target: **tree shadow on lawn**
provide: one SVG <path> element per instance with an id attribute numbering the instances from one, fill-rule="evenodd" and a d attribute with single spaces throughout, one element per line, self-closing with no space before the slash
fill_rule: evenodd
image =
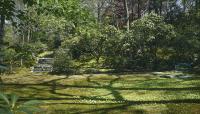
<path id="1" fill-rule="evenodd" d="M 200 99 L 186 99 L 182 100 L 168 100 L 152 101 L 128 101 L 126 100 L 122 103 L 98 103 L 94 104 L 88 103 L 72 103 L 68 102 L 56 103 L 51 103 L 46 105 L 53 105 L 62 104 L 67 105 L 65 104 L 70 105 L 74 105 L 76 107 L 81 106 L 79 105 L 90 106 L 88 107 L 92 106 L 109 105 L 109 107 L 101 108 L 89 109 L 85 111 L 79 111 L 78 109 L 74 112 L 72 113 L 74 114 L 91 113 L 96 113 L 101 112 L 102 114 L 102 112 L 106 113 L 110 111 L 117 110 L 127 110 L 129 107 L 134 106 L 147 104 L 151 105 L 158 104 L 156 105 L 161 104 L 200 104 Z M 67 98 L 61 98 L 57 99 L 53 99 L 57 101 L 58 100 L 67 100 Z M 54 100 L 52 99 L 38 99 L 41 100 Z M 77 98 L 72 98 L 74 99 L 70 99 L 70 100 L 74 100 Z M 145 112 L 143 111 L 142 111 L 142 114 Z M 102 98 L 101 101 L 103 100 Z M 105 98 L 104 100 L 106 101 Z M 23 100 L 22 98 L 21 100 Z M 94 98 L 93 100 L 95 100 Z M 99 100 L 98 98 L 97 100 Z"/>
<path id="2" fill-rule="evenodd" d="M 185 100 L 177 100 L 161 101 L 130 101 L 126 103 L 116 106 L 105 108 L 100 108 L 94 109 L 83 111 L 81 111 L 73 113 L 71 114 L 79 114 L 88 113 L 86 114 L 90 113 L 94 113 L 95 114 L 99 112 L 103 113 L 107 113 L 116 110 L 114 111 L 118 110 L 120 111 L 125 110 L 126 112 L 129 110 L 126 110 L 130 107 L 139 105 L 150 104 L 165 104 L 169 105 L 174 104 L 180 104 L 193 103 L 193 105 L 195 101 L 196 104 L 200 104 L 200 100 L 192 99 L 189 99 Z M 144 114 L 147 112 L 144 110 L 133 109 L 132 111 L 131 109 L 129 113 L 136 114 Z M 170 111 L 174 113 L 176 112 L 176 113 L 180 111 L 181 110 L 177 109 L 173 112 L 174 111 Z M 174 106 L 173 108 L 175 108 Z"/>
<path id="3" fill-rule="evenodd" d="M 52 90 L 50 91 L 54 91 L 59 89 L 59 88 L 63 89 L 64 88 L 72 88 L 87 89 L 110 89 L 110 87 L 108 86 L 84 86 L 70 85 L 54 84 L 56 83 L 52 84 L 18 84 L 8 83 L 1 86 L 4 86 L 4 89 L 7 85 L 7 87 L 12 86 L 15 88 L 28 88 L 30 87 L 31 89 L 31 86 L 34 86 L 35 88 L 32 87 L 32 88 L 37 90 L 36 86 L 37 88 L 37 86 L 52 87 Z M 200 87 L 191 87 L 175 88 L 140 88 L 138 87 L 134 88 L 130 87 L 129 89 L 129 87 L 125 88 L 119 87 L 112 87 L 112 89 L 117 90 L 141 90 L 156 91 L 160 90 L 161 91 L 187 91 L 200 90 Z"/>
<path id="4" fill-rule="evenodd" d="M 125 110 L 129 107 L 134 105 L 151 104 L 166 104 L 173 103 L 177 104 L 182 103 L 196 103 L 200 104 L 200 99 L 192 99 L 176 100 L 168 100 L 152 101 L 135 101 L 125 100 L 118 90 L 121 88 L 115 88 L 114 89 L 113 84 L 121 79 L 120 75 L 115 75 L 118 77 L 114 79 L 110 81 L 110 82 L 105 88 L 109 91 L 110 91 L 113 96 L 115 100 L 118 100 L 122 102 L 122 104 L 121 106 L 117 106 L 109 108 L 104 108 L 96 109 L 75 113 L 73 114 L 86 113 L 94 113 L 99 112 L 106 113 L 113 110 Z M 200 87 L 197 87 L 193 88 L 161 88 L 126 88 L 129 90 L 142 90 L 140 89 L 147 90 L 145 89 L 152 90 L 183 90 L 187 89 L 188 90 L 200 90 Z M 95 85 L 101 86 L 101 84 L 95 81 L 92 81 L 90 78 L 93 76 L 91 75 L 87 77 L 87 81 L 90 83 L 97 84 Z M 135 112 L 130 112 L 132 113 L 143 114 L 146 112 L 143 110 L 135 110 Z M 119 104 L 121 103 L 116 103 Z"/>
<path id="5" fill-rule="evenodd" d="M 62 101 L 59 103 L 48 103 L 47 105 L 65 104 L 76 105 L 119 105 L 107 108 L 100 108 L 88 110 L 87 111 L 77 112 L 77 114 L 80 113 L 93 113 L 103 111 L 101 112 L 107 113 L 108 111 L 115 110 L 120 110 L 120 109 L 124 110 L 131 106 L 147 104 L 180 104 L 185 103 L 200 104 L 200 99 L 189 99 L 167 100 L 163 100 L 155 101 L 157 100 L 147 101 L 140 101 L 128 100 L 124 99 L 122 95 L 120 94 L 119 90 L 143 90 L 158 91 L 156 90 L 163 91 L 186 91 L 200 90 L 200 87 L 177 88 L 131 88 L 113 87 L 113 83 L 114 84 L 121 79 L 121 75 L 114 75 L 117 77 L 113 79 L 106 85 L 103 85 L 97 81 L 92 80 L 93 75 L 89 75 L 86 80 L 87 80 L 87 82 L 92 84 L 95 86 L 88 86 L 68 85 L 64 85 L 56 83 L 60 80 L 67 79 L 68 77 L 57 79 L 42 83 L 38 84 L 5 84 L 5 86 L 14 86 L 18 88 L 25 87 L 27 87 L 34 90 L 34 92 L 43 92 L 42 88 L 37 88 L 37 86 L 43 86 L 51 88 L 43 91 L 56 95 L 56 96 L 56 97 L 35 97 L 33 96 L 37 94 L 36 93 L 31 96 L 27 97 L 23 97 L 20 99 L 21 101 L 34 100 L 55 101 Z M 64 88 L 74 88 L 83 89 L 81 88 L 88 89 L 104 89 L 110 92 L 108 94 L 92 96 L 81 96 L 81 95 L 76 98 L 78 96 L 71 94 L 63 93 L 59 93 L 55 90 L 63 89 Z M 102 103 L 89 103 L 71 102 L 76 100 L 86 100 L 105 101 Z M 107 96 L 112 94 L 113 98 L 114 99 L 110 99 L 100 98 L 103 96 Z M 139 112 L 143 113 L 144 111 L 143 110 L 139 110 Z M 63 96 L 65 98 L 58 97 L 57 96 Z"/>
<path id="6" fill-rule="evenodd" d="M 91 77 L 93 77 L 93 75 L 89 75 L 87 78 L 87 82 L 90 83 L 91 83 L 99 87 L 102 87 L 102 89 L 105 89 L 109 91 L 111 93 L 106 95 L 113 95 L 114 99 L 120 100 L 124 100 L 124 99 L 120 94 L 120 92 L 119 92 L 113 88 L 113 84 L 117 81 L 121 79 L 120 75 L 115 75 L 118 77 L 110 81 L 108 85 L 103 85 L 100 83 L 96 81 L 92 81 Z"/>

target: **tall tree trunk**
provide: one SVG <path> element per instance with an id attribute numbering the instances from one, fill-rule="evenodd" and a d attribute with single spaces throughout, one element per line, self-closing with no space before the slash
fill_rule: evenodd
<path id="1" fill-rule="evenodd" d="M 0 46 L 2 46 L 4 41 L 3 42 L 4 32 L 5 21 L 5 17 L 6 16 L 2 15 L 0 17 L 1 22 L 0 20 Z"/>
<path id="2" fill-rule="evenodd" d="M 97 10 L 97 14 L 98 18 L 97 16 L 98 20 L 99 24 L 101 21 L 101 6 L 100 1 L 98 1 L 97 6 L 98 7 Z"/>
<path id="3" fill-rule="evenodd" d="M 159 6 L 160 15 L 162 15 L 162 11 L 163 3 L 164 2 L 160 1 L 160 8 Z"/>
<path id="4" fill-rule="evenodd" d="M 129 15 L 129 11 L 128 4 L 127 0 L 124 0 L 124 7 L 126 14 L 126 22 L 127 30 L 128 32 L 130 28 L 129 25 L 130 27 Z"/>
<path id="5" fill-rule="evenodd" d="M 138 0 L 138 8 L 137 6 L 138 10 L 137 8 L 138 14 L 138 18 L 141 18 L 141 13 L 140 2 L 141 4 L 140 0 Z"/>
<path id="6" fill-rule="evenodd" d="M 195 4 L 196 10 L 197 12 L 200 8 L 200 1 L 199 0 L 195 0 Z"/>
<path id="7" fill-rule="evenodd" d="M 23 33 L 22 38 L 22 49 L 24 47 L 25 43 L 25 35 Z M 21 57 L 20 60 L 20 65 L 22 68 L 23 64 L 23 57 Z"/>
<path id="8" fill-rule="evenodd" d="M 148 0 L 148 12 L 150 15 L 151 11 L 152 0 Z"/>
<path id="9" fill-rule="evenodd" d="M 4 15 L 0 15 L 0 52 L 1 52 L 4 45 L 4 39 L 3 41 L 4 36 L 4 32 L 5 20 L 5 16 Z M 1 64 L 4 60 L 4 59 L 0 54 L 0 62 Z M 0 80 L 1 82 L 1 77 Z"/>
<path id="10" fill-rule="evenodd" d="M 185 13 L 186 9 L 186 0 L 181 1 L 183 2 L 183 10 Z"/>
<path id="11" fill-rule="evenodd" d="M 132 6 L 131 9 L 131 21 L 135 20 L 134 19 L 134 4 L 135 4 L 134 0 L 132 0 L 131 5 Z"/>
<path id="12" fill-rule="evenodd" d="M 153 3 L 153 7 L 156 14 L 159 14 L 158 7 L 158 6 L 157 2 L 159 1 L 154 0 Z"/>

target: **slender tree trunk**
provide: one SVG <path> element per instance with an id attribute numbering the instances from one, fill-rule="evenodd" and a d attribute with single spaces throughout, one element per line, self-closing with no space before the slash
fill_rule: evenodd
<path id="1" fill-rule="evenodd" d="M 159 14 L 157 2 L 158 1 L 154 0 L 153 3 L 153 7 L 156 14 Z"/>
<path id="2" fill-rule="evenodd" d="M 160 1 L 160 8 L 159 6 L 160 15 L 162 15 L 162 11 L 163 3 L 164 2 Z"/>
<path id="3" fill-rule="evenodd" d="M 124 0 L 124 7 L 126 14 L 126 22 L 127 30 L 128 32 L 130 27 L 128 26 L 130 26 L 129 15 L 128 3 L 127 0 Z"/>
<path id="4" fill-rule="evenodd" d="M 197 12 L 200 8 L 200 1 L 199 0 L 195 0 L 195 4 L 196 10 Z"/>
<path id="5" fill-rule="evenodd" d="M 30 32 L 32 31 L 28 30 L 27 41 L 29 44 L 30 40 Z"/>
<path id="6" fill-rule="evenodd" d="M 132 0 L 131 5 L 132 6 L 131 11 L 131 21 L 135 20 L 134 19 L 134 4 L 135 4 L 134 0 Z"/>
<path id="7" fill-rule="evenodd" d="M 0 85 L 3 84 L 3 80 L 1 76 L 0 77 Z"/>
<path id="8" fill-rule="evenodd" d="M 103 7 L 105 4 L 106 3 L 105 0 L 98 0 L 97 4 L 97 8 L 98 22 L 101 23 L 102 21 L 102 14 L 101 16 L 102 11 L 100 11 L 104 8 Z M 111 0 L 110 2 L 112 2 Z"/>
<path id="9" fill-rule="evenodd" d="M 185 13 L 186 9 L 186 0 L 183 0 L 183 10 Z"/>
<path id="10" fill-rule="evenodd" d="M 22 38 L 22 47 L 24 47 L 25 41 L 25 35 L 23 33 Z M 20 61 L 20 65 L 22 68 L 23 64 L 23 57 L 21 57 Z"/>
<path id="11" fill-rule="evenodd" d="M 157 47 L 156 45 L 153 51 L 154 55 L 154 59 L 153 57 L 154 60 L 153 63 L 154 61 L 153 66 L 153 70 L 157 70 L 158 66 L 157 53 Z"/>
<path id="12" fill-rule="evenodd" d="M 22 36 L 22 48 L 24 46 L 25 42 L 24 33 Z"/>
<path id="13" fill-rule="evenodd" d="M 148 13 L 150 14 L 151 13 L 151 9 L 152 1 L 150 0 L 148 0 Z"/>
<path id="14" fill-rule="evenodd" d="M 138 18 L 141 18 L 141 13 L 140 2 L 141 4 L 140 0 L 138 0 L 138 11 L 137 9 L 138 13 Z"/>
<path id="15" fill-rule="evenodd" d="M 6 16 L 2 15 L 0 17 L 1 22 L 0 20 L 0 46 L 2 46 L 4 41 L 3 39 L 4 35 L 4 31 L 5 21 L 5 17 Z"/>
<path id="16" fill-rule="evenodd" d="M 0 84 L 1 92 L 4 92 L 3 82 L 2 75 L 0 72 Z"/>
<path id="17" fill-rule="evenodd" d="M 12 74 L 13 70 L 13 66 L 11 61 L 10 63 L 10 71 Z"/>
<path id="18" fill-rule="evenodd" d="M 98 19 L 98 23 L 102 22 L 101 21 L 101 8 L 100 1 L 98 1 L 97 6 L 98 7 L 97 10 Z"/>
<path id="19" fill-rule="evenodd" d="M 4 32 L 5 20 L 5 16 L 4 15 L 0 15 L 0 52 L 1 52 L 4 45 L 4 39 L 3 41 L 4 36 Z M 2 58 L 0 54 L 0 62 L 1 64 L 4 60 L 3 59 L 3 56 Z M 0 79 L 0 84 L 1 82 L 1 77 Z"/>
<path id="20" fill-rule="evenodd" d="M 23 58 L 21 57 L 20 64 L 21 68 L 23 65 Z"/>
<path id="21" fill-rule="evenodd" d="M 96 62 L 99 66 L 99 62 L 100 58 L 98 55 L 96 58 Z"/>

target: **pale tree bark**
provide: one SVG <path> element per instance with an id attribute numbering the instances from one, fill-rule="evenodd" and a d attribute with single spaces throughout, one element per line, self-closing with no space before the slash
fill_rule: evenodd
<path id="1" fill-rule="evenodd" d="M 97 19 L 100 24 L 102 21 L 102 11 L 104 8 L 107 2 L 107 0 L 97 0 Z"/>
<path id="2" fill-rule="evenodd" d="M 122 1 L 124 2 L 124 7 L 126 14 L 126 23 L 127 31 L 131 30 L 130 29 L 130 26 L 129 13 L 128 3 L 127 0 Z"/>
<path id="3" fill-rule="evenodd" d="M 184 13 L 186 10 L 186 0 L 182 0 L 183 8 Z"/>
<path id="4" fill-rule="evenodd" d="M 23 32 L 22 37 L 22 47 L 24 47 L 25 43 L 25 36 Z M 20 65 L 22 68 L 23 64 L 23 57 L 21 57 L 20 61 Z"/>
<path id="5" fill-rule="evenodd" d="M 30 37 L 31 31 L 29 27 L 29 30 L 26 32 L 28 32 L 27 35 L 27 41 L 29 44 L 30 40 Z"/>

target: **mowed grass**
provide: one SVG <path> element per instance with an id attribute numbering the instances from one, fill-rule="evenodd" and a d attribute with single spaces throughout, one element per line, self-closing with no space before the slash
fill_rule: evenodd
<path id="1" fill-rule="evenodd" d="M 1 86 L 1 90 L 7 93 L 14 93 L 20 96 L 22 101 L 35 99 L 40 100 L 44 102 L 44 104 L 40 106 L 44 111 L 39 114 L 108 114 L 200 114 L 200 76 L 196 75 L 192 75 L 193 77 L 185 79 L 175 78 L 161 78 L 160 76 L 168 74 L 175 75 L 178 73 L 172 72 L 168 72 L 154 73 L 150 72 L 146 73 L 117 74 L 96 74 L 74 75 L 67 76 L 65 75 L 35 74 L 27 71 L 23 71 L 16 74 L 3 76 L 4 85 Z M 188 75 L 187 73 L 182 75 Z"/>

